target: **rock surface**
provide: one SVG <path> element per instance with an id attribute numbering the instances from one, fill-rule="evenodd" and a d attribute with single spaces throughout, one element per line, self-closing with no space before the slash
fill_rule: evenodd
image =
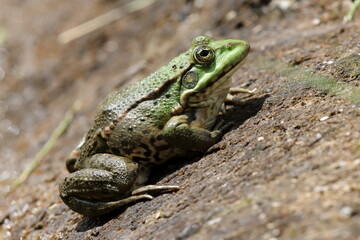
<path id="1" fill-rule="evenodd" d="M 77 1 L 25 1 L 6 1 L 1 4 L 0 27 L 0 187 L 0 239 L 230 239 L 356 239 L 360 234 L 360 126 L 359 122 L 360 110 L 360 15 L 355 22 L 344 24 L 342 20 L 352 1 L 303 0 L 299 1 L 264 0 L 248 1 L 185 0 L 173 1 L 160 0 L 138 11 L 127 13 L 122 6 L 130 1 L 119 0 Z M 235 38 L 247 40 L 253 46 L 246 62 L 233 77 L 234 86 L 242 85 L 257 90 L 254 96 L 244 98 L 245 105 L 230 108 L 226 118 L 235 122 L 235 126 L 209 151 L 201 159 L 169 165 L 154 174 L 152 182 L 156 184 L 180 184 L 183 190 L 128 206 L 106 217 L 90 219 L 73 212 L 62 203 L 58 195 L 58 184 L 66 174 L 64 159 L 85 133 L 99 103 L 112 90 L 143 78 L 181 52 L 187 49 L 193 37 L 202 34 L 209 34 L 215 39 Z M 13 192 L 9 192 L 9 185 L 26 167 L 46 141 L 77 98 L 84 103 L 70 127 L 26 182 Z M 124 16 L 118 20 L 67 44 L 59 43 L 58 37 L 62 32 L 116 8 L 121 8 Z"/>

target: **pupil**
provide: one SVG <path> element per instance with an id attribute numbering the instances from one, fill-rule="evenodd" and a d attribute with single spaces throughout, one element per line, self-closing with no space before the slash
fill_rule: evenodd
<path id="1" fill-rule="evenodd" d="M 203 50 L 200 52 L 200 56 L 205 57 L 209 54 L 209 51 L 207 50 Z"/>

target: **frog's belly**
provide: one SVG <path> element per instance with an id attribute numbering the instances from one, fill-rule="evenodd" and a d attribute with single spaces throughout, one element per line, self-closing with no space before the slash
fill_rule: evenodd
<path id="1" fill-rule="evenodd" d="M 112 153 L 126 157 L 140 164 L 147 165 L 151 165 L 160 164 L 176 156 L 183 155 L 184 151 L 169 144 L 164 138 L 162 134 L 162 129 L 158 127 L 150 121 L 145 122 L 141 122 L 141 118 L 136 118 L 136 115 L 132 119 L 128 118 L 132 115 L 129 115 L 126 121 L 120 122 L 113 131 L 107 141 L 108 148 Z"/>
<path id="2" fill-rule="evenodd" d="M 118 147 L 114 147 L 110 148 L 114 154 L 121 155 L 126 157 L 140 164 L 145 165 L 155 165 L 160 164 L 176 156 L 184 155 L 184 151 L 178 148 L 172 146 L 164 140 L 162 135 L 160 134 L 150 138 L 144 138 L 136 143 L 132 143 L 123 141 L 122 146 Z"/>
<path id="3" fill-rule="evenodd" d="M 164 138 L 162 131 L 164 123 L 172 116 L 160 116 L 158 112 L 154 111 L 154 107 L 152 103 L 145 102 L 136 109 L 131 111 L 120 121 L 118 123 L 111 133 L 110 137 L 107 141 L 110 150 L 115 154 L 126 157 L 140 164 L 147 165 L 161 164 L 173 157 L 183 155 L 184 151 L 173 145 L 170 145 Z M 159 121 L 159 119 L 164 119 L 164 121 Z"/>
<path id="4" fill-rule="evenodd" d="M 163 144 L 159 142 L 157 143 L 159 144 L 149 145 L 146 148 L 148 152 L 150 150 L 152 154 L 151 154 L 148 158 L 146 154 L 143 154 L 144 149 L 139 149 L 139 151 L 134 151 L 131 155 L 131 159 L 134 161 L 143 165 L 154 165 L 161 164 L 165 162 L 174 157 L 179 156 L 184 154 L 184 151 L 177 148 L 173 147 L 168 144 Z M 144 146 L 143 144 L 142 147 Z"/>

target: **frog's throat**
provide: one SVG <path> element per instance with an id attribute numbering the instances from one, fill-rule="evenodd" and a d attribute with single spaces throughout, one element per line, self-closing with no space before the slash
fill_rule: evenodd
<path id="1" fill-rule="evenodd" d="M 221 84 L 226 82 L 233 74 L 236 71 L 244 64 L 245 60 L 246 59 L 241 59 L 238 63 L 231 65 L 228 66 L 221 74 L 214 78 L 218 80 L 212 81 L 207 85 L 201 88 L 207 90 L 205 91 L 199 91 L 199 89 L 189 89 L 183 92 L 180 98 L 180 104 L 182 107 L 182 109 L 189 107 L 189 101 L 190 97 L 196 95 L 200 98 L 204 99 L 208 99 L 216 90 L 216 88 L 220 87 L 221 89 Z M 224 88 L 222 88 L 222 91 L 226 91 L 228 93 L 230 87 L 224 86 Z M 205 105 L 200 102 L 199 101 L 198 106 L 199 107 L 207 107 L 206 103 Z M 191 107 L 195 107 L 194 105 Z"/>
<path id="2" fill-rule="evenodd" d="M 126 109 L 121 113 L 107 126 L 99 131 L 95 134 L 95 137 L 100 135 L 103 139 L 107 140 L 109 137 L 112 131 L 120 120 L 126 116 L 131 110 L 135 108 L 141 103 L 145 101 L 152 100 L 157 98 L 172 84 L 177 81 L 178 78 L 182 76 L 193 67 L 194 63 L 191 62 L 175 75 L 161 83 L 161 85 L 153 89 L 148 93 L 144 95 L 135 101 Z M 96 137 L 94 143 L 95 145 L 96 143 Z"/>

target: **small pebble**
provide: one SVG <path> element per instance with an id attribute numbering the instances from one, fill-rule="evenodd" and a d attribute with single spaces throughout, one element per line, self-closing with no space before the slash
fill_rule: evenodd
<path id="1" fill-rule="evenodd" d="M 330 65 L 334 63 L 334 60 L 328 60 L 330 61 L 325 61 L 322 63 Z"/>
<path id="2" fill-rule="evenodd" d="M 326 192 L 330 189 L 329 188 L 328 186 L 324 186 L 318 185 L 314 187 L 313 191 L 316 192 L 320 192 L 321 193 Z"/>
<path id="3" fill-rule="evenodd" d="M 324 116 L 320 118 L 320 121 L 327 121 L 325 120 L 329 119 L 329 116 Z"/>
<path id="4" fill-rule="evenodd" d="M 312 23 L 314 24 L 312 25 L 319 25 L 321 22 L 319 18 L 315 18 L 317 19 L 313 19 Z"/>
<path id="5" fill-rule="evenodd" d="M 260 141 L 264 140 L 265 139 L 262 135 L 260 138 L 259 136 L 257 140 Z"/>
<path id="6" fill-rule="evenodd" d="M 355 165 L 360 165 L 360 159 L 358 158 L 359 159 L 355 159 L 354 162 Z"/>
<path id="7" fill-rule="evenodd" d="M 345 206 L 340 209 L 340 214 L 346 217 L 351 217 L 354 213 L 354 209 L 352 207 L 348 206 Z"/>
<path id="8" fill-rule="evenodd" d="M 210 225 L 213 225 L 218 223 L 221 222 L 222 218 L 218 217 L 218 218 L 213 219 L 207 222 L 209 223 L 206 224 Z"/>
<path id="9" fill-rule="evenodd" d="M 272 233 L 274 236 L 279 236 L 280 234 L 280 230 L 278 229 L 274 229 L 273 228 Z"/>
<path id="10" fill-rule="evenodd" d="M 225 16 L 225 20 L 228 21 L 232 20 L 233 19 L 237 16 L 237 12 L 233 10 L 231 11 L 229 11 Z"/>

